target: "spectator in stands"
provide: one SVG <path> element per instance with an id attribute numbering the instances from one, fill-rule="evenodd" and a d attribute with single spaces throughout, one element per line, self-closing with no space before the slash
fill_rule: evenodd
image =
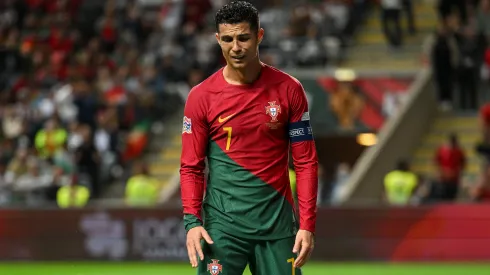
<path id="1" fill-rule="evenodd" d="M 290 35 L 293 37 L 306 37 L 309 27 L 313 26 L 312 18 L 309 9 L 308 5 L 303 4 L 298 6 L 294 7 L 291 13 L 290 23 L 289 28 Z"/>
<path id="2" fill-rule="evenodd" d="M 27 161 L 27 172 L 20 175 L 13 183 L 12 188 L 16 195 L 21 197 L 25 204 L 29 206 L 40 206 L 46 203 L 46 191 L 54 182 L 54 175 L 50 166 L 44 161 L 40 159 L 32 158 Z"/>
<path id="3" fill-rule="evenodd" d="M 418 186 L 418 179 L 417 175 L 410 170 L 408 162 L 405 160 L 400 160 L 397 164 L 395 169 L 387 174 L 384 179 L 384 198 L 387 203 L 391 205 L 395 205 L 399 206 L 408 205 L 412 203 L 412 199 Z"/>
<path id="4" fill-rule="evenodd" d="M 29 151 L 27 148 L 19 148 L 15 153 L 12 159 L 8 162 L 7 169 L 5 173 L 5 179 L 8 185 L 13 185 L 16 180 L 23 174 L 27 173 L 28 169 L 27 163 L 30 159 L 35 158 Z"/>
<path id="5" fill-rule="evenodd" d="M 47 200 L 51 202 L 55 202 L 57 198 L 57 194 L 60 188 L 61 187 L 70 184 L 72 178 L 77 172 L 76 170 L 75 157 L 72 151 L 68 150 L 68 146 L 66 142 L 61 149 L 56 152 L 51 161 L 51 168 L 53 175 L 53 184 L 47 188 L 46 192 L 46 196 Z"/>
<path id="6" fill-rule="evenodd" d="M 88 202 L 90 198 L 90 190 L 85 186 L 79 184 L 76 175 L 70 178 L 70 183 L 63 186 L 58 190 L 56 198 L 57 204 L 60 208 L 77 208 L 84 207 Z"/>
<path id="7" fill-rule="evenodd" d="M 334 0 L 330 1 L 324 1 L 323 5 L 325 9 L 326 17 L 330 19 L 331 21 L 333 31 L 338 33 L 336 33 L 338 37 L 343 39 L 345 31 L 349 22 L 349 7 L 347 6 L 345 1 L 341 0 Z"/>
<path id="8" fill-rule="evenodd" d="M 91 194 L 93 198 L 98 198 L 102 187 L 99 178 L 100 166 L 99 168 L 100 160 L 100 156 L 97 151 L 94 144 L 92 130 L 88 127 L 84 127 L 81 131 L 81 144 L 74 152 L 75 163 L 76 163 L 78 169 L 79 175 L 84 177 L 89 178 L 91 189 Z"/>
<path id="9" fill-rule="evenodd" d="M 111 175 L 111 171 L 115 166 L 119 164 L 120 158 L 118 151 L 119 137 L 117 131 L 117 126 L 115 121 L 111 120 L 111 116 L 110 112 L 99 112 L 97 119 L 97 127 L 95 130 L 93 138 L 94 140 L 94 145 L 98 155 L 100 156 L 100 170 L 101 174 L 99 177 L 100 181 L 108 180 Z"/>
<path id="10" fill-rule="evenodd" d="M 355 89 L 352 83 L 350 82 L 339 81 L 336 89 L 331 96 L 330 101 L 330 107 L 337 117 L 339 121 L 339 124 L 343 129 L 348 130 L 354 129 L 357 119 L 364 105 L 364 101 Z"/>
<path id="11" fill-rule="evenodd" d="M 139 162 L 135 167 L 133 175 L 128 179 L 126 186 L 125 199 L 126 205 L 133 207 L 146 207 L 155 206 L 158 202 L 159 197 L 160 185 L 158 181 L 153 177 L 149 173 L 147 164 L 143 162 Z"/>
<path id="12" fill-rule="evenodd" d="M 396 48 L 400 47 L 403 39 L 403 35 L 401 25 L 401 13 L 403 6 L 402 0 L 381 0 L 382 17 L 381 20 L 383 28 L 384 33 L 391 47 Z"/>
<path id="13" fill-rule="evenodd" d="M 12 107 L 10 107 L 6 106 L 4 110 L 2 122 L 3 132 L 5 138 L 10 139 L 14 139 L 18 138 L 21 134 L 23 130 L 24 126 L 24 121 L 22 116 Z"/>
<path id="14" fill-rule="evenodd" d="M 446 20 L 448 16 L 450 16 L 455 13 L 458 18 L 463 24 L 468 24 L 467 1 L 465 0 L 439 0 L 438 4 L 438 8 L 439 16 L 442 21 Z"/>
<path id="15" fill-rule="evenodd" d="M 12 159 L 14 159 L 16 151 L 15 145 L 13 140 L 9 139 L 3 140 L 2 142 L 1 138 L 2 139 L 0 136 L 0 161 L 1 161 L 5 162 L 6 166 Z"/>
<path id="16" fill-rule="evenodd" d="M 477 32 L 483 34 L 487 39 L 490 38 L 490 1 L 488 0 L 480 0 L 480 4 L 477 8 L 476 12 L 476 16 Z"/>
<path id="17" fill-rule="evenodd" d="M 456 84 L 454 80 L 457 74 L 457 68 L 460 63 L 460 53 L 457 41 L 455 35 L 455 31 L 458 27 L 457 19 L 453 16 L 449 16 L 446 20 L 439 23 L 437 31 L 429 36 L 424 42 L 423 47 L 424 58 L 426 63 L 429 63 L 433 71 L 441 109 L 448 110 L 452 108 L 454 86 Z"/>
<path id="18" fill-rule="evenodd" d="M 458 35 L 458 41 L 460 53 L 459 54 L 458 74 L 459 90 L 461 97 L 461 108 L 465 110 L 474 110 L 477 108 L 478 90 L 478 85 L 480 78 L 480 70 L 483 62 L 484 52 L 487 44 L 484 37 L 477 34 L 473 26 L 469 25 L 462 30 L 461 35 Z"/>
<path id="19" fill-rule="evenodd" d="M 67 131 L 59 125 L 56 119 L 52 118 L 45 123 L 44 129 L 38 131 L 35 137 L 35 145 L 39 156 L 43 158 L 52 158 L 57 152 L 57 151 L 62 149 L 66 141 L 67 137 Z"/>
<path id="20" fill-rule="evenodd" d="M 454 201 L 458 194 L 459 188 L 461 183 L 460 180 L 466 166 L 466 158 L 463 150 L 459 145 L 458 137 L 454 134 L 450 134 L 447 141 L 437 149 L 435 156 L 435 164 L 439 173 L 439 175 L 436 189 L 439 199 L 445 201 Z"/>
<path id="21" fill-rule="evenodd" d="M 406 13 L 407 20 L 408 32 L 412 35 L 414 35 L 416 32 L 416 28 L 415 19 L 413 11 L 413 0 L 403 0 L 403 9 L 404 13 Z"/>

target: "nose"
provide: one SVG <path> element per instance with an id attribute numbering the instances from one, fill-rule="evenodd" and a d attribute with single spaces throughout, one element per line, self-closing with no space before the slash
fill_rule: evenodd
<path id="1" fill-rule="evenodd" d="M 241 51 L 241 47 L 238 41 L 235 40 L 233 43 L 232 51 L 236 53 L 242 52 Z"/>

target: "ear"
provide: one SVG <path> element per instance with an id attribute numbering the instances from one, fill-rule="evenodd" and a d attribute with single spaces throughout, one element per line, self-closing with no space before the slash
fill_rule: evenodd
<path id="1" fill-rule="evenodd" d="M 219 33 L 215 33 L 215 37 L 218 43 L 219 45 L 220 43 Z"/>
<path id="2" fill-rule="evenodd" d="M 258 32 L 258 43 L 259 45 L 262 41 L 264 36 L 264 29 L 262 28 L 260 28 Z"/>

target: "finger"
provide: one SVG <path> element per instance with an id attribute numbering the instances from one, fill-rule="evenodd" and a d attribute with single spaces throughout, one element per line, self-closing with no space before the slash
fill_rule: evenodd
<path id="1" fill-rule="evenodd" d="M 196 267 L 197 265 L 197 259 L 195 257 L 196 250 L 194 246 L 193 242 L 188 242 L 187 247 L 189 260 L 192 267 Z"/>
<path id="2" fill-rule="evenodd" d="M 307 260 L 305 262 L 310 259 L 311 256 L 313 251 L 313 246 L 311 246 L 308 252 L 307 256 L 305 260 Z"/>
<path id="3" fill-rule="evenodd" d="M 212 244 L 214 243 L 210 236 L 209 235 L 206 230 L 203 229 L 202 232 L 202 236 L 208 244 Z"/>
<path id="4" fill-rule="evenodd" d="M 204 255 L 202 249 L 201 244 L 199 239 L 195 239 L 197 240 L 194 240 L 194 244 L 197 251 L 197 254 L 198 254 L 201 261 L 204 260 Z M 197 261 L 197 256 L 196 257 L 196 263 Z"/>
<path id="5" fill-rule="evenodd" d="M 304 250 L 305 252 L 303 257 L 301 258 L 299 262 L 295 262 L 297 267 L 299 268 L 304 266 L 308 260 L 311 254 L 312 250 L 311 246 L 305 245 L 303 246 L 305 247 Z"/>
<path id="6" fill-rule="evenodd" d="M 309 246 L 307 243 L 303 242 L 301 244 L 301 249 L 299 255 L 295 261 L 295 267 L 301 267 L 304 263 L 307 255 L 309 251 Z"/>
<path id="7" fill-rule="evenodd" d="M 313 248 L 311 245 L 306 256 L 303 261 L 302 266 L 303 266 L 307 263 L 311 256 L 313 249 Z"/>
<path id="8" fill-rule="evenodd" d="M 297 252 L 301 249 L 300 248 L 302 240 L 302 238 L 298 238 L 298 236 L 295 241 L 295 242 L 292 252 L 295 253 L 299 253 Z"/>

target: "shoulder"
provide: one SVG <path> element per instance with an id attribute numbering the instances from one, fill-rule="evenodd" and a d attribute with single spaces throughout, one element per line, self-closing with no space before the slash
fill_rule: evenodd
<path id="1" fill-rule="evenodd" d="M 410 180 L 418 180 L 419 176 L 415 173 L 410 171 L 408 173 L 407 171 L 407 175 L 412 179 Z"/>
<path id="2" fill-rule="evenodd" d="M 200 100 L 204 97 L 208 96 L 209 94 L 214 92 L 220 90 L 222 86 L 220 77 L 222 73 L 222 69 L 221 69 L 216 72 L 195 86 L 191 89 L 188 96 L 188 100 Z"/>
<path id="3" fill-rule="evenodd" d="M 397 174 L 397 171 L 395 170 L 393 170 L 389 172 L 385 175 L 385 178 L 388 178 L 392 176 Z"/>
<path id="4" fill-rule="evenodd" d="M 287 73 L 269 65 L 265 65 L 265 67 L 264 67 L 267 72 L 268 76 L 269 79 L 273 79 L 275 82 L 279 82 L 284 84 L 290 88 L 302 88 L 302 86 L 299 80 L 291 75 Z"/>
<path id="5" fill-rule="evenodd" d="M 133 184 L 138 181 L 138 177 L 136 174 L 135 176 L 131 176 L 127 181 L 127 186 L 131 186 Z"/>

